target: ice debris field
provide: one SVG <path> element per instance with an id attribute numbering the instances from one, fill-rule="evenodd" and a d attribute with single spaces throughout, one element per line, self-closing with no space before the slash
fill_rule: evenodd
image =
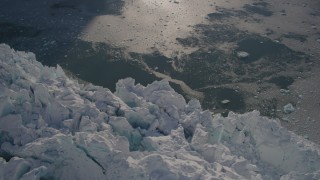
<path id="1" fill-rule="evenodd" d="M 127 79 L 119 80 L 114 94 L 107 89 L 89 84 L 85 85 L 80 84 L 75 80 L 68 78 L 61 67 L 46 67 L 36 60 L 34 53 L 17 52 L 2 43 L 0 47 L 0 180 L 15 179 L 31 180 L 38 179 L 159 179 L 167 180 L 174 179 L 292 179 L 320 179 L 320 161 L 319 146 L 308 141 L 281 127 L 279 121 L 260 116 L 259 112 L 255 111 L 244 114 L 229 113 L 228 117 L 223 117 L 218 114 L 214 115 L 209 111 L 203 111 L 197 99 L 186 102 L 184 98 L 173 90 L 166 81 L 155 82 L 145 87 L 135 83 L 133 79 Z"/>

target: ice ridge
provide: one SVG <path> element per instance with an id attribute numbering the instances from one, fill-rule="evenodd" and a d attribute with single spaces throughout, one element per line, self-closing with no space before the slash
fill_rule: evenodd
<path id="1" fill-rule="evenodd" d="M 0 180 L 13 179 L 31 180 L 38 179 L 176 179 L 277 179 L 285 180 L 292 179 L 320 179 L 320 159 L 319 146 L 298 136 L 282 127 L 278 120 L 263 117 L 256 111 L 243 114 L 229 113 L 228 117 L 213 114 L 208 110 L 203 111 L 199 102 L 194 99 L 188 102 L 179 94 L 174 91 L 166 81 L 157 81 L 145 87 L 139 84 L 130 78 L 119 80 L 114 93 L 107 89 L 89 84 L 79 84 L 76 80 L 68 78 L 60 66 L 55 67 L 47 67 L 36 61 L 35 54 L 15 51 L 5 44 L 0 44 Z"/>

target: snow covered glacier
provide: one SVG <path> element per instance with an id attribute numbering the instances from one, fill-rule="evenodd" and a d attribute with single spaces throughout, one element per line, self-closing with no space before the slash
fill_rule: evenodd
<path id="1" fill-rule="evenodd" d="M 61 67 L 46 67 L 37 62 L 33 53 L 16 52 L 3 43 L 0 47 L 0 180 L 15 179 L 31 180 L 36 179 L 160 179 L 168 180 L 177 179 L 320 179 L 320 147 L 308 141 L 281 127 L 279 121 L 263 117 L 256 111 L 240 115 L 231 112 L 226 118 L 201 109 L 200 103 L 196 100 L 187 101 L 173 90 L 166 81 L 155 82 L 145 87 L 135 83 L 133 79 L 127 79 L 119 80 L 115 94 L 107 89 L 89 84 L 83 85 L 74 80 L 67 77 Z"/>

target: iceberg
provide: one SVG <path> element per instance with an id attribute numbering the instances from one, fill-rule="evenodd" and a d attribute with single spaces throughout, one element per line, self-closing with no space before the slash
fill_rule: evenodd
<path id="1" fill-rule="evenodd" d="M 230 113 L 226 118 L 203 109 L 198 100 L 194 99 L 188 102 L 179 94 L 172 89 L 166 80 L 157 81 L 147 86 L 136 84 L 134 80 L 130 78 L 119 80 L 114 94 L 108 89 L 90 84 L 83 85 L 68 77 L 60 66 L 54 67 L 46 67 L 36 60 L 34 53 L 18 52 L 4 44 L 0 44 L 0 179 L 21 179 L 25 180 L 40 179 L 185 179 L 320 179 L 320 150 L 319 146 L 281 127 L 279 120 L 263 117 L 256 111 L 243 114 Z"/>

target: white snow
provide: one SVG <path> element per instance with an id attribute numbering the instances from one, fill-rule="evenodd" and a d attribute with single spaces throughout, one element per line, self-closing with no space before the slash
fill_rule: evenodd
<path id="1" fill-rule="evenodd" d="M 119 80 L 114 94 L 107 89 L 89 84 L 82 85 L 66 76 L 61 67 L 53 68 L 45 67 L 36 61 L 33 53 L 16 52 L 6 45 L 2 44 L 0 49 L 0 179 L 39 179 L 43 178 L 62 179 L 283 179 L 320 179 L 320 147 L 308 141 L 281 127 L 279 121 L 260 116 L 258 111 L 242 114 L 229 113 L 228 117 L 214 115 L 209 111 L 203 111 L 198 101 L 194 99 L 188 102 L 180 95 L 173 90 L 166 81 L 155 82 L 145 87 L 135 83 L 133 79 L 127 79 Z"/>

